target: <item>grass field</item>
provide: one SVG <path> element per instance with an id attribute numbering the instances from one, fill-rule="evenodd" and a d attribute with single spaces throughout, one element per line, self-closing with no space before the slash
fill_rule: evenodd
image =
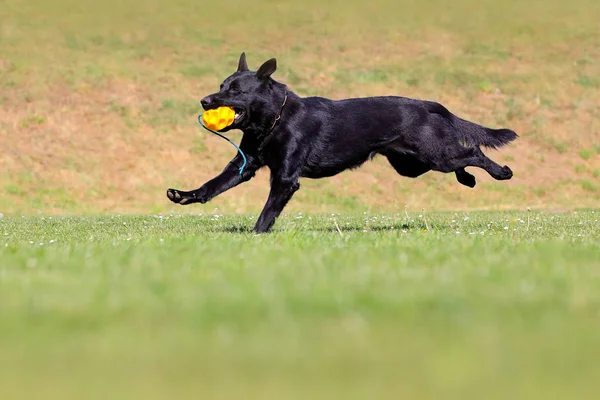
<path id="1" fill-rule="evenodd" d="M 552 399 L 593 399 L 600 389 L 600 341 L 600 228 L 598 212 L 548 213 L 522 212 L 360 214 L 356 215 L 288 215 L 280 220 L 273 235 L 256 236 L 249 232 L 255 215 L 232 217 L 212 215 L 73 217 L 44 216 L 0 219 L 0 399 L 69 398 L 259 398 Z"/>

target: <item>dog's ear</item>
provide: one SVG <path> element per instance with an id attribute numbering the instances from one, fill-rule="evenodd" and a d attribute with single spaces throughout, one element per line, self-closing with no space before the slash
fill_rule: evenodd
<path id="1" fill-rule="evenodd" d="M 246 57 L 245 52 L 242 52 L 240 56 L 240 58 L 238 64 L 237 72 L 241 72 L 248 71 L 249 69 L 246 61 Z"/>
<path id="2" fill-rule="evenodd" d="M 259 79 L 263 80 L 267 79 L 275 72 L 277 67 L 277 63 L 275 58 L 272 58 L 264 63 L 257 71 L 256 74 Z"/>

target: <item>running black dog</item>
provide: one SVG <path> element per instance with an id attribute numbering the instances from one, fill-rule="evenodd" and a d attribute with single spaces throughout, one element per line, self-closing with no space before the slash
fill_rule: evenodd
<path id="1" fill-rule="evenodd" d="M 271 174 L 271 189 L 266 203 L 254 228 L 254 232 L 268 232 L 293 195 L 300 188 L 299 178 L 320 178 L 333 176 L 347 169 L 356 168 L 377 154 L 384 155 L 399 175 L 413 178 L 432 170 L 446 173 L 455 172 L 458 182 L 469 187 L 475 187 L 475 177 L 463 169 L 469 166 L 482 168 L 497 180 L 510 179 L 513 175 L 509 166 L 500 166 L 484 155 L 479 146 L 495 148 L 505 145 L 517 138 L 517 134 L 510 129 L 490 129 L 457 117 L 439 103 L 392 96 L 360 98 L 335 101 L 319 97 L 300 98 L 285 86 L 271 78 L 276 69 L 276 59 L 267 60 L 256 72 L 249 71 L 244 53 L 241 53 L 237 71 L 221 84 L 220 91 L 201 99 L 201 105 L 206 110 L 228 105 L 236 111 L 233 124 L 222 130 L 239 129 L 243 131 L 240 147 L 247 157 L 247 165 L 242 174 L 238 172 L 243 159 L 238 153 L 219 175 L 194 191 L 167 190 L 167 196 L 172 202 L 180 204 L 205 203 L 220 194 L 252 178 L 257 170 L 265 166 L 269 167 Z"/>

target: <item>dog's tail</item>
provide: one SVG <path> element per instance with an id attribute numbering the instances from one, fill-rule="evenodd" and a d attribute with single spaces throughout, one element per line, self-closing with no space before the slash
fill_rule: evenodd
<path id="1" fill-rule="evenodd" d="M 439 114 L 449 120 L 456 129 L 460 138 L 465 144 L 483 146 L 490 148 L 497 148 L 508 144 L 517 138 L 518 136 L 515 132 L 509 129 L 496 129 L 488 128 L 483 126 L 463 119 L 456 116 L 439 103 L 431 102 L 425 102 L 429 112 Z"/>
<path id="2" fill-rule="evenodd" d="M 518 136 L 515 132 L 509 129 L 494 129 L 485 127 L 458 117 L 454 116 L 453 123 L 462 139 L 467 143 L 473 145 L 479 145 L 491 148 L 498 148 L 508 144 L 517 138 Z"/>

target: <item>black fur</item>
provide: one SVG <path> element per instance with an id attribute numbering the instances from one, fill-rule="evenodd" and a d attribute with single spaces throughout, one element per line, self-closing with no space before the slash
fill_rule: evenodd
<path id="1" fill-rule="evenodd" d="M 335 101 L 319 97 L 300 98 L 283 84 L 271 78 L 276 69 L 276 59 L 267 60 L 256 72 L 249 72 L 244 52 L 241 54 L 237 71 L 223 82 L 219 91 L 202 99 L 201 104 L 207 110 L 223 106 L 233 107 L 239 116 L 232 125 L 222 130 L 239 129 L 243 131 L 240 147 L 246 154 L 248 163 L 241 176 L 238 170 L 242 160 L 238 153 L 219 175 L 193 191 L 167 190 L 169 200 L 179 204 L 203 203 L 253 177 L 258 169 L 267 166 L 271 172 L 271 192 L 253 231 L 261 233 L 269 231 L 277 218 L 293 195 L 300 187 L 299 178 L 320 178 L 332 176 L 351 168 L 356 168 L 377 154 L 383 155 L 400 175 L 414 178 L 432 170 L 446 173 L 454 172 L 459 183 L 473 188 L 476 183 L 474 176 L 465 171 L 465 166 L 481 167 L 497 180 L 511 179 L 513 173 L 509 167 L 499 165 L 484 155 L 479 146 L 495 148 L 505 145 L 517 138 L 516 133 L 508 129 L 490 129 L 457 117 L 438 103 L 394 96 L 357 98 Z"/>

